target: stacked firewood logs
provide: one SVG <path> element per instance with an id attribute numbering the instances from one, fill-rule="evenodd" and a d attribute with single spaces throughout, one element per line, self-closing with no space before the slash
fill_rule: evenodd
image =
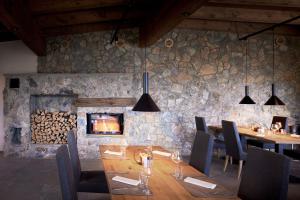
<path id="1" fill-rule="evenodd" d="M 32 141 L 33 143 L 42 144 L 63 144 L 67 143 L 67 133 L 71 130 L 72 130 L 76 129 L 77 125 L 76 120 L 76 115 L 69 112 L 50 112 L 43 110 L 37 110 L 36 113 L 31 114 L 31 130 L 32 136 L 31 134 Z"/>

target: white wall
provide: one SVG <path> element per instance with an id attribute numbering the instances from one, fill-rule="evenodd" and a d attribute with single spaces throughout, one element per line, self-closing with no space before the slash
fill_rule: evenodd
<path id="1" fill-rule="evenodd" d="M 4 74 L 30 73 L 37 73 L 37 56 L 21 41 L 12 41 L 10 42 L 4 42 L 0 43 L 0 151 L 4 150 L 3 149 L 4 142 L 3 115 L 3 90 L 5 86 L 5 79 L 3 75 Z"/>
<path id="2" fill-rule="evenodd" d="M 3 119 L 3 90 L 5 86 L 5 79 L 3 75 L 1 73 L 0 76 L 0 151 L 3 151 L 4 141 L 4 136 Z"/>
<path id="3" fill-rule="evenodd" d="M 19 73 L 33 73 L 37 72 L 37 57 L 27 46 L 26 47 L 22 41 L 12 41 L 8 42 L 4 42 L 0 43 L 0 73 L 6 74 Z"/>

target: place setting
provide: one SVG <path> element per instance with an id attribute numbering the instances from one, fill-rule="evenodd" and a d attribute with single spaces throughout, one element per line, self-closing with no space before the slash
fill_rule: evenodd
<path id="1" fill-rule="evenodd" d="M 216 183 L 210 178 L 204 175 L 205 174 L 198 175 L 200 174 L 196 175 L 195 174 L 190 172 L 185 174 L 184 170 L 185 166 L 189 166 L 187 164 L 183 162 L 182 157 L 179 150 L 175 150 L 171 155 L 171 159 L 175 164 L 175 168 L 173 173 L 171 173 L 171 176 L 173 176 L 177 182 L 187 190 L 191 195 L 195 197 L 216 198 L 224 197 L 229 198 L 236 198 L 235 194 L 224 187 Z"/>
<path id="2" fill-rule="evenodd" d="M 219 184 L 214 183 L 210 178 L 203 176 L 185 176 L 183 175 L 181 179 L 176 179 L 191 195 L 195 197 L 216 198 L 236 198 L 236 195 L 231 191 L 230 191 Z"/>
<path id="3" fill-rule="evenodd" d="M 151 164 L 147 164 L 148 167 L 141 167 L 140 171 L 138 173 L 134 172 L 123 172 L 125 173 L 119 172 L 111 172 L 107 173 L 107 178 L 108 178 L 111 191 L 112 194 L 119 195 L 130 195 L 143 196 L 147 196 L 152 195 L 152 191 L 150 189 L 149 184 L 149 180 L 152 174 L 152 169 Z"/>
<path id="4" fill-rule="evenodd" d="M 123 145 L 107 145 L 106 148 L 100 148 L 100 152 L 102 159 L 116 159 L 127 160 L 129 159 L 126 153 L 127 151 L 127 142 L 122 140 L 121 143 Z"/>
<path id="5" fill-rule="evenodd" d="M 170 151 L 164 150 L 160 148 L 153 147 L 152 153 L 153 157 L 154 160 L 163 159 L 170 159 L 170 158 L 172 154 L 173 153 L 168 152 Z"/>

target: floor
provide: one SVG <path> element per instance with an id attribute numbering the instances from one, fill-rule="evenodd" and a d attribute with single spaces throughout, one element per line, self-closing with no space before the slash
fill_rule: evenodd
<path id="1" fill-rule="evenodd" d="M 61 199 L 60 189 L 58 179 L 55 160 L 51 159 L 22 159 L 4 158 L 0 153 L 0 200 L 52 200 Z M 211 175 L 216 181 L 233 191 L 237 192 L 239 183 L 236 178 L 237 172 L 237 165 L 229 165 L 226 173 L 222 172 L 224 160 L 214 159 L 211 170 Z M 101 169 L 101 164 L 99 160 L 84 160 L 82 163 L 82 168 L 86 170 Z M 289 199 L 292 200 L 300 199 L 300 184 L 289 184 Z M 300 163 L 296 163 L 293 167 L 292 172 L 300 174 Z"/>

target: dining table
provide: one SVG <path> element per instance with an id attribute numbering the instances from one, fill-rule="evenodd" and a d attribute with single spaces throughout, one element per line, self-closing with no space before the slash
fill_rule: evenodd
<path id="1" fill-rule="evenodd" d="M 238 126 L 237 128 L 240 136 L 241 136 L 241 141 L 243 145 L 246 145 L 246 138 L 253 138 L 267 143 L 271 143 L 275 144 L 275 152 L 283 154 L 284 145 L 291 144 L 289 145 L 300 144 L 300 135 L 285 133 L 284 134 L 279 132 L 274 133 L 270 130 L 265 131 L 263 134 L 257 131 L 256 131 L 249 127 Z M 207 127 L 217 134 L 222 132 L 222 126 L 220 125 L 211 125 Z"/>
<path id="2" fill-rule="evenodd" d="M 146 146 L 127 146 L 124 153 L 121 155 L 116 152 L 121 152 L 124 147 L 117 145 L 100 145 L 99 150 L 109 188 L 112 200 L 140 200 L 144 199 L 159 200 L 190 200 L 203 199 L 207 200 L 226 199 L 239 199 L 234 191 L 231 191 L 186 163 L 182 162 L 180 164 L 182 171 L 182 179 L 176 179 L 172 174 L 177 165 L 171 160 L 169 156 L 163 155 L 153 154 L 152 159 L 151 175 L 149 178 L 149 186 L 151 193 L 150 195 L 143 194 L 140 190 L 138 186 L 130 186 L 126 184 L 117 182 L 113 179 L 117 176 L 128 178 L 135 180 L 139 180 L 139 173 L 144 167 L 137 162 L 136 155 L 146 149 Z M 183 181 L 184 177 L 191 177 L 217 185 L 214 189 L 206 188 Z M 159 146 L 152 146 L 152 152 L 157 151 L 171 154 L 167 150 Z M 116 153 L 109 154 L 109 153 L 114 152 Z"/>

